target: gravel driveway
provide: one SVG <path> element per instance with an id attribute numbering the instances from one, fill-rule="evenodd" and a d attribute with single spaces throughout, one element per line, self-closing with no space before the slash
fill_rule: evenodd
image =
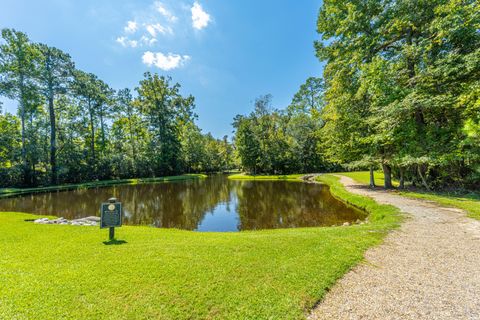
<path id="1" fill-rule="evenodd" d="M 365 262 L 357 266 L 340 280 L 312 312 L 308 319 L 480 319 L 480 222 L 466 217 L 463 210 L 443 207 L 431 202 L 407 198 L 381 190 L 371 190 L 342 175 L 341 181 L 350 192 L 372 197 L 379 203 L 394 205 L 402 210 L 408 217 L 399 229 L 389 234 L 382 245 L 369 249 L 365 255 Z"/>

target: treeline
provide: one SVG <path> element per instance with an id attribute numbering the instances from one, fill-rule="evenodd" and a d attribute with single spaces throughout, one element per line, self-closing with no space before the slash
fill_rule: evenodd
<path id="1" fill-rule="evenodd" d="M 475 0 L 435 0 L 421 1 L 397 0 L 353 1 L 325 0 L 319 12 L 317 27 L 322 39 L 315 43 L 317 57 L 325 63 L 323 78 L 324 84 L 322 108 L 318 117 L 310 117 L 314 123 L 314 134 L 308 129 L 303 131 L 304 137 L 316 137 L 309 143 L 316 143 L 317 157 L 326 163 L 340 165 L 347 169 L 359 168 L 382 169 L 385 174 L 385 187 L 392 188 L 391 177 L 399 178 L 401 188 L 408 182 L 428 189 L 448 186 L 478 188 L 480 183 L 480 3 Z M 255 126 L 261 125 L 262 115 L 256 112 L 245 119 L 251 123 L 238 126 L 236 140 L 243 165 L 250 171 L 274 172 L 278 171 L 292 172 L 298 169 L 290 166 L 268 164 L 267 148 L 275 148 L 276 141 L 262 138 Z M 270 131 L 282 135 L 289 130 L 276 130 L 287 127 L 279 125 Z M 294 135 L 290 134 L 281 141 L 295 141 Z"/>
<path id="2" fill-rule="evenodd" d="M 0 94 L 18 102 L 18 115 L 0 114 L 0 187 L 11 186 L 32 186 L 62 183 L 75 183 L 96 180 L 137 177 L 149 177 L 178 174 L 189 172 L 206 172 L 230 169 L 233 165 L 233 148 L 227 137 L 218 140 L 209 134 L 203 134 L 196 124 L 194 97 L 180 95 L 180 85 L 168 78 L 146 73 L 133 93 L 130 89 L 115 90 L 93 74 L 78 70 L 68 54 L 44 44 L 32 43 L 25 34 L 11 29 L 2 29 L 3 42 L 0 46 Z"/>
<path id="3" fill-rule="evenodd" d="M 284 110 L 274 109 L 271 104 L 272 95 L 266 95 L 256 99 L 254 105 L 254 111 L 248 116 L 237 115 L 234 120 L 236 150 L 243 169 L 253 174 L 279 174 L 313 172 L 332 170 L 335 166 L 325 160 L 321 149 L 319 132 L 324 123 L 320 116 L 323 105 L 323 83 L 321 79 L 312 77 L 307 80 L 294 97 L 291 104 Z"/>

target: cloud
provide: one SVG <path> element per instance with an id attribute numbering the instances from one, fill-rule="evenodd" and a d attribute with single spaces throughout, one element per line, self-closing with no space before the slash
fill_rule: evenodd
<path id="1" fill-rule="evenodd" d="M 164 53 L 160 52 L 154 52 L 148 51 L 143 54 L 142 58 L 142 62 L 148 66 L 155 66 L 165 71 L 172 70 L 181 67 L 190 60 L 190 56 L 186 55 L 180 56 L 182 55 L 169 53 L 165 55 Z"/>
<path id="2" fill-rule="evenodd" d="M 153 38 L 148 38 L 150 37 L 143 35 L 140 39 L 141 43 L 142 43 L 146 45 L 150 46 L 157 42 L 157 39 Z"/>
<path id="3" fill-rule="evenodd" d="M 124 31 L 127 33 L 135 33 L 133 32 L 137 31 L 138 27 L 137 23 L 134 21 L 128 21 L 126 26 L 124 27 Z"/>
<path id="4" fill-rule="evenodd" d="M 145 27 L 148 33 L 154 38 L 157 36 L 157 33 L 166 34 L 173 34 L 173 31 L 169 26 L 165 27 L 158 23 L 154 24 L 145 24 Z"/>
<path id="5" fill-rule="evenodd" d="M 174 15 L 168 10 L 165 7 L 161 2 L 155 2 L 154 5 L 157 11 L 169 21 L 171 22 L 175 22 L 179 19 Z"/>
<path id="6" fill-rule="evenodd" d="M 134 40 L 130 40 L 127 38 L 123 36 L 117 38 L 116 41 L 124 47 L 129 47 L 136 48 L 138 45 L 138 41 Z"/>
<path id="7" fill-rule="evenodd" d="M 208 24 L 211 20 L 210 15 L 204 11 L 202 7 L 198 2 L 194 2 L 193 6 L 191 8 L 192 26 L 196 29 L 200 30 L 208 26 Z"/>

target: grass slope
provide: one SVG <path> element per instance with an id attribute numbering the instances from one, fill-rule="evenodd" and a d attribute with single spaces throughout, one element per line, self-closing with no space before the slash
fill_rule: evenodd
<path id="1" fill-rule="evenodd" d="M 242 173 L 238 174 L 229 175 L 228 178 L 234 180 L 297 180 L 301 178 L 305 174 L 301 174 L 279 175 L 249 175 Z"/>
<path id="2" fill-rule="evenodd" d="M 469 217 L 480 220 L 480 194 L 471 192 L 471 193 L 460 194 L 436 192 L 431 192 L 405 189 L 407 190 L 398 191 L 398 193 L 404 196 L 432 201 L 436 202 L 442 205 L 459 208 L 465 210 L 468 214 Z M 357 172 L 339 173 L 353 179 L 358 182 L 365 184 L 369 184 L 369 172 L 366 171 L 362 172 Z M 378 186 L 383 186 L 383 172 L 375 172 L 375 181 Z M 398 186 L 398 182 L 394 181 L 394 185 Z"/>
<path id="3" fill-rule="evenodd" d="M 370 181 L 370 175 L 369 171 L 358 171 L 356 172 L 345 172 L 337 173 L 348 177 L 349 177 L 353 179 L 358 182 L 369 185 Z M 376 186 L 381 187 L 385 186 L 384 185 L 384 176 L 383 172 L 379 171 L 375 171 L 374 174 L 374 179 Z M 398 187 L 399 183 L 396 179 L 392 179 L 392 184 L 394 187 Z"/>
<path id="4" fill-rule="evenodd" d="M 108 231 L 90 227 L 47 225 L 38 225 L 23 221 L 34 216 L 21 213 L 0 213 L 0 319 L 148 319 L 302 319 L 333 283 L 362 259 L 365 250 L 381 241 L 386 232 L 400 222 L 398 212 L 394 207 L 376 204 L 373 200 L 347 193 L 336 177 L 327 175 L 319 178 L 322 182 L 330 184 L 332 192 L 337 196 L 370 212 L 370 223 L 345 227 L 286 229 L 230 233 L 205 233 L 144 227 L 125 226 L 117 230 L 117 237 L 127 242 L 120 245 L 104 245 Z"/>
<path id="5" fill-rule="evenodd" d="M 144 183 L 152 183 L 173 181 L 193 179 L 206 177 L 206 175 L 200 174 L 185 174 L 185 175 L 150 178 L 125 179 L 97 181 L 85 183 L 53 186 L 33 188 L 0 188 L 0 198 L 26 194 L 71 190 L 78 189 L 84 189 L 109 186 L 122 184 L 127 185 L 132 185 Z"/>

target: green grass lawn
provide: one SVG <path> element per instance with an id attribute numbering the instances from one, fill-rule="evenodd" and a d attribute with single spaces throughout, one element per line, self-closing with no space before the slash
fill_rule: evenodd
<path id="1" fill-rule="evenodd" d="M 369 185 L 370 181 L 370 175 L 369 171 L 360 171 L 356 172 L 345 172 L 337 173 L 351 178 L 358 182 Z M 374 179 L 376 186 L 380 187 L 384 186 L 384 176 L 383 172 L 379 171 L 375 171 L 374 174 Z M 394 187 L 398 187 L 399 183 L 396 179 L 392 179 L 392 184 Z"/>
<path id="2" fill-rule="evenodd" d="M 373 200 L 347 193 L 336 177 L 327 175 L 318 178 L 329 185 L 335 195 L 370 212 L 368 224 L 344 227 L 309 228 L 221 233 L 205 233 L 136 226 L 127 226 L 117 229 L 117 238 L 126 242 L 120 245 L 105 245 L 108 231 L 93 227 L 46 225 L 39 225 L 23 221 L 34 217 L 23 213 L 0 213 L 0 319 L 302 319 L 335 281 L 361 260 L 366 249 L 380 242 L 387 231 L 398 225 L 400 218 L 397 208 L 376 204 Z"/>
<path id="3" fill-rule="evenodd" d="M 304 174 L 300 174 L 280 175 L 249 175 L 242 173 L 238 174 L 233 174 L 228 176 L 229 179 L 236 180 L 296 180 L 304 176 Z"/>
<path id="4" fill-rule="evenodd" d="M 7 197 L 25 194 L 40 193 L 44 192 L 61 191 L 79 189 L 84 189 L 109 186 L 114 185 L 133 185 L 143 183 L 152 183 L 174 181 L 208 177 L 203 174 L 185 174 L 185 175 L 150 178 L 125 179 L 96 181 L 92 182 L 76 184 L 70 184 L 54 186 L 31 188 L 0 188 L 0 197 Z"/>
<path id="5" fill-rule="evenodd" d="M 422 199 L 436 202 L 442 205 L 460 208 L 468 212 L 468 216 L 480 220 L 480 194 L 471 192 L 469 193 L 457 194 L 451 193 L 431 192 L 414 190 L 410 190 L 406 190 L 398 191 L 399 194 L 409 197 Z M 338 173 L 347 176 L 358 182 L 365 184 L 369 184 L 369 171 L 364 171 L 360 172 L 356 172 Z M 375 172 L 375 181 L 378 186 L 383 186 L 383 172 Z M 394 185 L 398 186 L 398 181 L 393 181 Z"/>

